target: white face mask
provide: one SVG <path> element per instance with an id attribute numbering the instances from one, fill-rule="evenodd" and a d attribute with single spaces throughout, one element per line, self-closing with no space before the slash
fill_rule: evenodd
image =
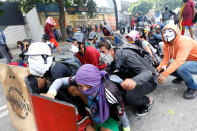
<path id="1" fill-rule="evenodd" d="M 100 59 L 99 57 L 100 62 L 106 63 L 107 64 L 111 64 L 113 61 L 113 56 L 111 54 L 107 55 L 103 54 L 105 53 L 100 53 Z"/>
<path id="2" fill-rule="evenodd" d="M 176 38 L 176 34 L 174 30 L 172 29 L 165 29 L 163 32 L 163 37 L 166 42 L 170 42 Z"/>
<path id="3" fill-rule="evenodd" d="M 79 52 L 79 47 L 78 49 L 75 45 L 71 45 L 70 52 L 71 50 L 74 54 L 75 53 Z"/>
<path id="4" fill-rule="evenodd" d="M 48 71 L 52 64 L 53 60 L 53 58 L 51 56 L 47 58 L 47 64 L 44 64 L 44 59 L 40 56 L 29 56 L 28 61 L 30 72 L 31 74 L 36 76 L 43 77 L 46 72 Z"/>

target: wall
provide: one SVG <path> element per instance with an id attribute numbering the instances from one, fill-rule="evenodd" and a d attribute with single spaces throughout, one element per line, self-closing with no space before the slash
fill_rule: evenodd
<path id="1" fill-rule="evenodd" d="M 114 15 L 105 15 L 105 20 L 108 25 L 111 26 L 112 30 L 116 30 L 116 19 Z"/>
<path id="2" fill-rule="evenodd" d="M 41 25 L 40 21 L 36 8 L 33 8 L 32 10 L 27 13 L 25 17 L 27 22 L 27 25 L 31 35 L 32 39 L 37 42 L 41 42 L 42 40 L 42 35 L 44 34 L 44 30 L 43 25 Z"/>
<path id="3" fill-rule="evenodd" d="M 74 26 L 72 27 L 77 27 L 79 25 L 86 25 L 90 23 L 90 24 L 94 25 L 95 23 L 98 24 L 102 23 L 103 24 L 105 20 L 104 14 L 100 14 L 98 15 L 93 19 L 88 19 L 88 16 L 86 14 L 76 15 L 70 15 L 66 13 L 65 16 L 65 25 L 67 26 L 68 24 Z M 59 13 L 57 12 L 38 12 L 38 13 L 40 20 L 41 24 L 44 25 L 45 25 L 46 18 L 46 14 L 48 16 L 52 16 L 54 19 L 57 25 L 54 27 L 58 29 L 60 28 L 59 25 L 59 21 L 58 23 L 59 17 Z"/>
<path id="4" fill-rule="evenodd" d="M 17 41 L 21 41 L 28 38 L 25 30 L 25 26 L 24 25 L 20 25 L 18 26 L 8 26 L 4 29 L 3 33 L 4 32 L 6 39 L 6 40 L 8 47 L 12 48 L 16 47 L 16 43 Z"/>

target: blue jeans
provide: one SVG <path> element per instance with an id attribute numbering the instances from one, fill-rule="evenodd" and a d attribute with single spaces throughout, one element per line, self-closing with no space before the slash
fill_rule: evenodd
<path id="1" fill-rule="evenodd" d="M 197 90 L 197 83 L 195 83 L 194 78 L 193 80 L 192 74 L 197 74 L 197 61 L 187 61 L 173 73 L 171 74 L 174 76 L 179 77 L 183 79 L 187 87 L 193 89 Z"/>

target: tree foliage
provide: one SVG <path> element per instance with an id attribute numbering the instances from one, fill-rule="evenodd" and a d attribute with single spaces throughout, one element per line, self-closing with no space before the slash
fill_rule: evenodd
<path id="1" fill-rule="evenodd" d="M 169 9 L 173 10 L 178 7 L 181 7 L 182 3 L 182 0 L 139 0 L 136 2 L 132 2 L 130 6 L 129 11 L 133 14 L 135 14 L 139 12 L 143 12 L 141 13 L 144 14 L 144 15 L 148 13 L 150 9 L 160 10 L 161 12 L 163 11 L 165 7 L 169 7 Z"/>
<path id="2" fill-rule="evenodd" d="M 182 0 L 157 0 L 158 2 L 158 6 L 160 7 L 157 7 L 161 10 L 164 10 L 165 7 L 169 7 L 169 9 L 173 10 L 178 7 L 181 7 L 182 3 Z"/>
<path id="3" fill-rule="evenodd" d="M 30 11 L 34 6 L 35 8 L 35 5 L 39 3 L 50 4 L 56 4 L 58 5 L 60 17 L 59 22 L 62 35 L 63 39 L 67 38 L 67 35 L 65 27 L 65 14 L 64 7 L 68 7 L 67 8 L 71 6 L 80 6 L 78 7 L 88 6 L 89 9 L 88 14 L 89 15 L 91 16 L 89 17 L 93 17 L 93 16 L 96 11 L 96 3 L 92 0 L 15 0 L 13 1 L 18 1 L 23 12 L 26 13 Z M 12 1 L 14 0 L 9 0 Z"/>
<path id="4" fill-rule="evenodd" d="M 150 11 L 149 10 L 153 8 L 153 3 L 154 5 L 153 1 L 149 0 L 139 0 L 139 1 L 131 3 L 131 5 L 129 9 L 129 11 L 133 14 L 139 13 L 140 12 L 145 15 L 146 14 Z"/>
<path id="5" fill-rule="evenodd" d="M 97 4 L 92 0 L 88 0 L 87 5 L 88 9 L 87 16 L 88 14 L 89 18 L 93 18 L 96 14 L 97 12 L 96 8 Z"/>

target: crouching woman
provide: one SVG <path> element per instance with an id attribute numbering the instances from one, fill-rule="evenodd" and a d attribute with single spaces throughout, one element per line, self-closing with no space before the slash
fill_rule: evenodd
<path id="1" fill-rule="evenodd" d="M 124 109 L 124 105 L 121 91 L 120 90 L 116 85 L 110 81 L 107 72 L 103 71 L 99 71 L 94 65 L 86 64 L 81 67 L 78 71 L 75 78 L 65 78 L 57 79 L 52 85 L 49 90 L 47 94 L 47 96 L 51 97 L 51 95 L 54 99 L 54 96 L 57 92 L 59 87 L 60 89 L 61 85 L 63 85 L 67 86 L 74 83 L 75 82 L 77 86 L 77 89 L 85 96 L 86 96 L 87 101 L 85 101 L 90 109 L 90 115 L 94 125 L 87 125 L 86 127 L 86 131 L 95 131 L 93 130 L 102 131 L 119 131 L 118 123 L 111 117 L 115 116 L 111 114 L 116 114 L 120 120 L 123 127 L 123 131 L 130 131 L 130 123 L 125 113 Z"/>

